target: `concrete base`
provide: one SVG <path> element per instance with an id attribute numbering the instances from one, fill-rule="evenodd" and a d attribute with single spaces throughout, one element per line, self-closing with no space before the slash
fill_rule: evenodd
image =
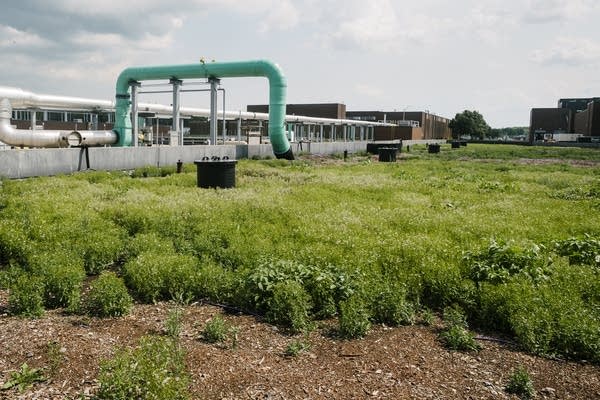
<path id="1" fill-rule="evenodd" d="M 226 156 L 230 159 L 257 158 L 274 157 L 271 144 L 255 145 L 218 145 L 172 146 L 132 147 L 115 147 L 89 148 L 89 168 L 95 170 L 129 170 L 146 166 L 175 166 L 179 160 L 185 163 L 191 163 L 206 156 L 211 157 L 215 156 L 222 157 Z M 82 169 L 87 169 L 85 152 L 81 149 L 73 148 L 65 149 L 13 149 L 0 151 L 0 176 L 7 178 L 24 178 L 38 176 L 48 176 L 60 174 L 70 174 L 78 171 L 80 164 Z M 292 143 L 292 150 L 295 156 L 303 153 L 318 154 L 328 154 L 343 153 L 345 149 L 350 153 L 361 151 L 366 151 L 366 141 L 357 141 L 353 142 L 314 142 Z"/>

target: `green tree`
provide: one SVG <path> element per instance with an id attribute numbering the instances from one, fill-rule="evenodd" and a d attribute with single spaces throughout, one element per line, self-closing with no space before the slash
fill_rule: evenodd
<path id="1" fill-rule="evenodd" d="M 482 139 L 488 135 L 491 129 L 489 125 L 485 121 L 482 115 L 477 111 L 466 110 L 461 113 L 457 113 L 454 118 L 450 121 L 449 126 L 452 130 L 452 137 L 457 138 L 464 135 L 468 135 L 474 138 L 476 137 Z"/>

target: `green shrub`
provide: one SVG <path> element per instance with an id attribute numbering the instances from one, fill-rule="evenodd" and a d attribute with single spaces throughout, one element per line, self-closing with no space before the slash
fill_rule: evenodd
<path id="1" fill-rule="evenodd" d="M 125 282 L 139 300 L 148 303 L 153 303 L 160 300 L 180 300 L 187 302 L 194 298 L 197 287 L 198 268 L 196 260 L 190 256 L 169 253 L 161 254 L 152 251 L 143 253 L 134 259 L 125 264 L 124 269 Z"/>
<path id="2" fill-rule="evenodd" d="M 557 253 L 562 256 L 567 256 L 572 264 L 585 264 L 595 266 L 600 268 L 600 238 L 596 238 L 586 233 L 582 238 L 572 238 L 554 242 L 554 248 Z"/>
<path id="3" fill-rule="evenodd" d="M 446 347 L 452 350 L 467 351 L 477 351 L 481 349 L 481 346 L 475 341 L 474 337 L 465 327 L 454 325 L 449 328 L 445 330 L 440 333 L 440 338 L 443 342 Z"/>
<path id="4" fill-rule="evenodd" d="M 354 338 L 360 338 L 366 335 L 371 326 L 370 319 L 371 316 L 365 301 L 359 295 L 354 295 L 349 298 L 339 303 L 339 316 L 338 320 L 339 326 L 339 335 L 343 338 L 351 339 Z"/>
<path id="5" fill-rule="evenodd" d="M 220 316 L 216 315 L 208 321 L 202 333 L 203 338 L 206 342 L 211 343 L 217 343 L 224 342 L 227 338 L 230 328 L 229 324 Z"/>
<path id="6" fill-rule="evenodd" d="M 0 389 L 7 390 L 16 387 L 20 393 L 22 392 L 37 382 L 42 382 L 46 380 L 41 369 L 37 368 L 33 368 L 29 367 L 27 363 L 21 365 L 19 370 L 11 373 L 10 379 L 1 386 Z"/>
<path id="7" fill-rule="evenodd" d="M 236 276 L 234 272 L 217 264 L 209 259 L 203 262 L 198 271 L 196 279 L 196 298 L 200 299 L 205 298 L 218 302 L 234 302 L 233 295 L 236 282 Z M 242 307 L 246 304 L 240 304 Z"/>
<path id="8" fill-rule="evenodd" d="M 412 325 L 415 321 L 415 308 L 406 298 L 405 289 L 398 285 L 388 284 L 390 285 L 379 285 L 375 287 L 375 292 L 373 295 L 373 317 L 376 322 L 384 323 L 390 326 L 407 325 Z"/>
<path id="9" fill-rule="evenodd" d="M 177 306 L 170 310 L 168 316 L 167 320 L 165 322 L 165 330 L 167 335 L 174 340 L 178 339 L 181 333 L 182 329 L 182 316 L 183 312 L 181 307 Z"/>
<path id="10" fill-rule="evenodd" d="M 267 319 L 271 322 L 282 326 L 294 333 L 300 332 L 306 330 L 310 324 L 309 312 L 312 306 L 310 296 L 306 292 L 300 283 L 292 281 L 279 282 L 273 286 L 272 295 L 268 302 L 268 310 L 266 314 Z"/>
<path id="11" fill-rule="evenodd" d="M 44 279 L 44 294 L 45 306 L 48 308 L 56 308 L 63 307 L 68 309 L 68 311 L 74 312 L 78 310 L 80 303 L 80 297 L 82 285 L 85 278 L 85 271 L 83 265 L 83 260 L 75 255 L 61 251 L 43 251 L 35 254 L 30 258 L 29 265 L 29 269 Z"/>
<path id="12" fill-rule="evenodd" d="M 443 319 L 446 326 L 439 336 L 446 347 L 452 350 L 467 351 L 477 351 L 481 349 L 481 346 L 474 340 L 474 335 L 469 332 L 466 317 L 460 307 L 455 306 L 444 308 Z"/>
<path id="13" fill-rule="evenodd" d="M 99 388 L 95 396 L 97 400 L 154 399 L 159 400 L 185 400 L 191 398 L 187 387 L 191 379 L 185 368 L 185 353 L 177 343 L 169 338 L 146 336 L 141 339 L 139 348 L 121 350 L 112 358 L 101 363 L 99 378 Z"/>
<path id="14" fill-rule="evenodd" d="M 44 314 L 44 284 L 39 276 L 23 273 L 14 280 L 9 291 L 8 307 L 11 314 L 16 315 L 20 315 L 28 317 L 38 317 Z"/>
<path id="15" fill-rule="evenodd" d="M 172 241 L 163 237 L 155 232 L 149 232 L 147 233 L 139 233 L 129 239 L 126 247 L 124 256 L 126 260 L 133 259 L 143 253 L 148 252 L 152 252 L 160 254 L 163 253 L 173 253 L 174 249 Z"/>
<path id="16" fill-rule="evenodd" d="M 302 352 L 309 350 L 311 346 L 310 343 L 304 340 L 294 340 L 288 344 L 284 353 L 284 355 L 291 357 L 295 357 L 297 356 Z"/>
<path id="17" fill-rule="evenodd" d="M 505 391 L 510 394 L 515 394 L 521 399 L 530 399 L 534 397 L 535 393 L 534 387 L 529 374 L 525 368 L 520 367 L 510 375 L 509 381 L 505 388 Z"/>
<path id="18" fill-rule="evenodd" d="M 92 283 L 90 290 L 87 296 L 86 303 L 88 312 L 92 315 L 100 317 L 114 317 L 128 314 L 132 305 L 132 300 L 122 279 L 116 276 L 115 272 L 105 271 Z"/>
<path id="19" fill-rule="evenodd" d="M 494 284 L 505 283 L 511 276 L 518 275 L 526 276 L 534 282 L 539 282 L 548 279 L 551 260 L 545 252 L 545 247 L 541 245 L 535 245 L 529 248 L 521 248 L 514 245 L 500 242 L 492 241 L 487 248 L 478 253 L 467 252 L 464 258 L 467 270 L 467 277 L 476 282 L 489 282 Z"/>

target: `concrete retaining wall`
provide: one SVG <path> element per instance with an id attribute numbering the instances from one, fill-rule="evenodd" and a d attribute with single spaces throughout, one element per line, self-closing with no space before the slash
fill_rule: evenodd
<path id="1" fill-rule="evenodd" d="M 206 145 L 184 146 L 122 147 L 88 148 L 89 168 L 95 170 L 128 170 L 148 166 L 175 166 L 178 160 L 186 163 L 190 163 L 203 157 L 226 156 L 233 159 L 273 157 L 272 146 L 264 143 L 263 145 L 226 145 L 210 146 Z M 0 176 L 8 178 L 24 178 L 36 176 L 47 176 L 61 174 L 70 174 L 78 171 L 80 164 L 83 171 L 87 167 L 85 153 L 82 149 L 71 148 L 67 149 L 15 149 L 0 151 Z M 359 142 L 305 143 L 291 143 L 294 154 L 308 153 L 317 154 L 327 154 L 342 153 L 345 149 L 350 153 L 366 150 L 366 142 Z"/>

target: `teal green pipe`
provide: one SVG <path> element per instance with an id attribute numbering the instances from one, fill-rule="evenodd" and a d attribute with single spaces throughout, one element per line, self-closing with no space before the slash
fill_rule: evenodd
<path id="1" fill-rule="evenodd" d="M 278 66 L 270 61 L 262 60 L 218 63 L 214 62 L 182 65 L 169 65 L 125 68 L 118 77 L 116 85 L 116 113 L 114 130 L 119 134 L 118 146 L 131 146 L 131 123 L 130 114 L 131 110 L 130 89 L 130 83 L 136 81 L 166 79 L 213 78 L 238 77 L 255 77 L 262 76 L 267 78 L 270 86 L 269 105 L 269 138 L 276 158 L 294 159 L 293 153 L 285 132 L 286 90 L 287 86 L 286 80 Z"/>

